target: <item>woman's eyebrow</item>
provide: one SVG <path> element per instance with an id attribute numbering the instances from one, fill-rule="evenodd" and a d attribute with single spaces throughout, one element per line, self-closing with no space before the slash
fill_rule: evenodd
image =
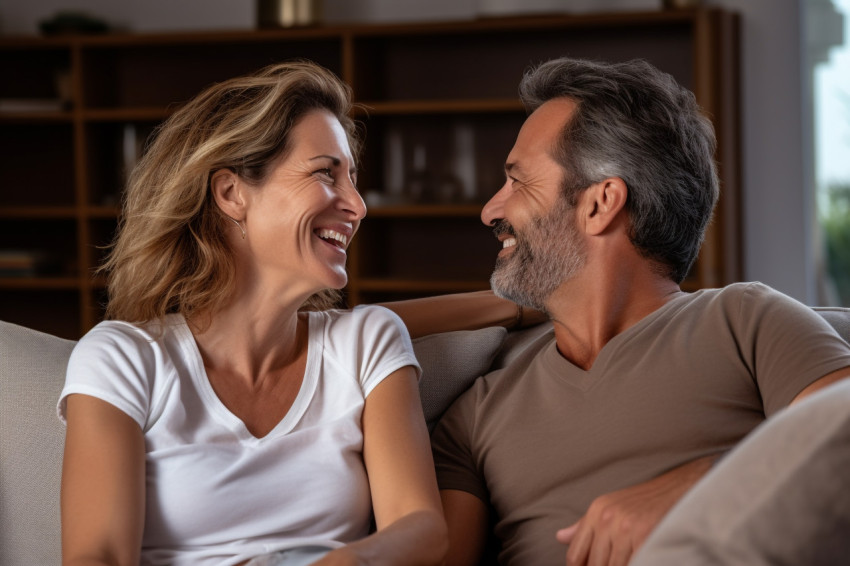
<path id="1" fill-rule="evenodd" d="M 322 154 L 311 158 L 308 160 L 311 161 L 321 159 L 329 159 L 331 160 L 333 165 L 335 166 L 339 166 L 341 164 L 341 160 L 337 157 L 336 157 L 329 155 Z"/>

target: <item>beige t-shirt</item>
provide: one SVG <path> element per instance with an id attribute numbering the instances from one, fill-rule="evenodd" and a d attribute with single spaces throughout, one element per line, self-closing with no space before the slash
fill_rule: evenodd
<path id="1" fill-rule="evenodd" d="M 566 547 L 556 542 L 554 532 L 580 519 L 596 496 L 645 481 L 696 458 L 728 450 L 768 416 L 787 405 L 806 385 L 839 368 L 850 366 L 850 348 L 821 317 L 807 307 L 763 285 L 755 283 L 701 291 L 676 298 L 615 337 L 602 350 L 589 371 L 579 369 L 560 355 L 551 332 L 540 339 L 509 367 L 481 378 L 451 407 L 436 428 L 432 440 L 440 488 L 467 491 L 492 504 L 496 516 L 495 533 L 502 543 L 500 562 L 507 565 L 540 566 L 564 564 Z"/>

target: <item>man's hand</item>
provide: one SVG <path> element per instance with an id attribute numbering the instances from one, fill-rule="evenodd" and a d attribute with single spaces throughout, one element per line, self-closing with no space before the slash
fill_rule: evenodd
<path id="1" fill-rule="evenodd" d="M 709 456 L 691 462 L 644 483 L 600 496 L 593 501 L 585 515 L 576 523 L 556 533 L 557 541 L 570 545 L 566 555 L 566 566 L 625 566 L 633 554 L 643 543 L 654 528 L 679 499 L 708 471 L 717 457 Z"/>

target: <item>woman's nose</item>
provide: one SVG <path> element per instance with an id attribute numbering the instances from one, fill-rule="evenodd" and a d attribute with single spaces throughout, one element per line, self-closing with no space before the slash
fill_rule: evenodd
<path id="1" fill-rule="evenodd" d="M 365 217 L 367 210 L 365 202 L 353 183 L 349 182 L 347 187 L 345 188 L 342 200 L 342 205 L 343 209 L 351 213 L 355 220 L 359 220 Z"/>

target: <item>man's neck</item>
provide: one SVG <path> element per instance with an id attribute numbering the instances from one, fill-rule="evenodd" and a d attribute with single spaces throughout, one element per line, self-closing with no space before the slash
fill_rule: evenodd
<path id="1" fill-rule="evenodd" d="M 565 283 L 552 295 L 547 303 L 547 309 L 553 321 L 558 350 L 567 359 L 575 365 L 586 370 L 590 369 L 600 352 L 610 340 L 664 305 L 682 292 L 676 283 L 649 270 L 628 271 L 618 270 L 611 274 L 585 274 Z"/>

